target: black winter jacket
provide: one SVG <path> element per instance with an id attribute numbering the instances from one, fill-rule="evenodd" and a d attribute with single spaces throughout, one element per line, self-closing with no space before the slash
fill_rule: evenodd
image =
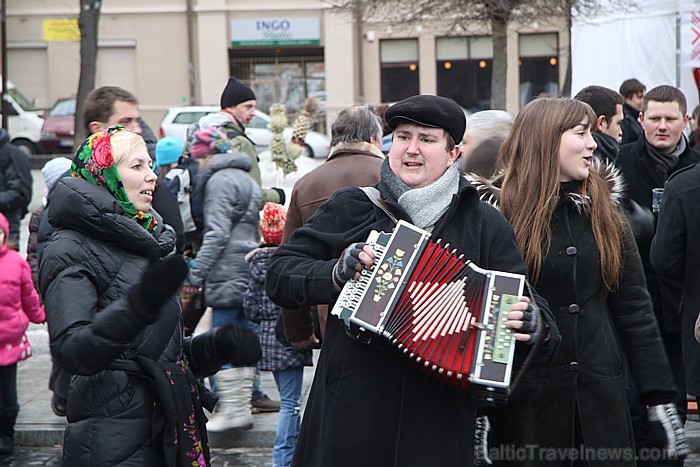
<path id="1" fill-rule="evenodd" d="M 163 381 L 149 377 L 146 368 L 168 368 L 174 373 L 190 372 L 177 362 L 188 362 L 183 353 L 180 304 L 174 295 L 163 307 L 159 317 L 152 325 L 140 327 L 127 298 L 127 291 L 138 282 L 147 265 L 173 251 L 175 244 L 175 233 L 162 223 L 154 237 L 126 215 L 121 206 L 107 190 L 77 178 L 65 178 L 59 182 L 52 195 L 49 220 L 56 229 L 41 258 L 39 279 L 46 309 L 50 309 L 48 323 L 52 354 L 66 371 L 74 375 L 69 393 L 67 411 L 68 424 L 64 439 L 64 465 L 98 466 L 121 465 L 174 465 L 169 447 L 163 445 L 163 433 L 170 430 L 167 420 L 174 415 L 163 408 L 173 401 L 163 400 L 169 396 L 154 390 Z M 204 420 L 201 405 L 194 415 L 197 420 Z M 173 378 L 172 385 L 183 385 L 183 378 Z M 202 444 L 206 451 L 206 433 Z M 190 392 L 190 385 L 182 388 Z"/>
<path id="2" fill-rule="evenodd" d="M 695 165 L 677 172 L 666 182 L 656 235 L 653 240 L 650 256 L 651 262 L 660 280 L 667 284 L 663 291 L 681 299 L 679 313 L 682 325 L 683 360 L 688 393 L 700 397 L 700 347 L 694 336 L 694 325 L 700 310 L 700 282 L 696 267 L 700 262 L 700 249 L 697 244 L 700 237 L 700 163 Z"/>
<path id="3" fill-rule="evenodd" d="M 342 321 L 329 315 L 316 373 L 305 413 L 293 463 L 298 466 L 472 466 L 472 444 L 477 403 L 468 392 L 441 386 L 408 366 L 392 352 L 385 352 L 373 346 L 360 343 L 347 335 Z M 319 304 L 333 304 L 339 295 L 332 283 L 332 270 L 345 247 L 354 242 L 365 242 L 371 229 L 390 232 L 395 226 L 385 213 L 373 204 L 361 190 L 355 187 L 346 187 L 334 193 L 303 226 L 294 231 L 288 244 L 281 245 L 270 261 L 266 289 L 270 298 L 279 305 L 290 309 Z M 478 200 L 476 190 L 465 180 L 460 178 L 460 187 L 448 210 L 436 224 L 432 237 L 449 243 L 481 267 L 524 274 L 525 268 L 510 225 L 497 210 Z M 377 186 L 383 198 L 397 218 L 411 221 L 380 180 Z"/>

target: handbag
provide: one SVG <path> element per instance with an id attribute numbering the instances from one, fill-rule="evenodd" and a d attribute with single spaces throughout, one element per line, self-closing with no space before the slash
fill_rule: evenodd
<path id="1" fill-rule="evenodd" d="M 193 294 L 187 293 L 184 288 L 181 288 L 181 297 L 183 309 L 183 326 L 185 335 L 187 336 L 191 335 L 202 317 L 206 310 L 206 306 L 204 296 L 204 287 L 199 287 Z"/>

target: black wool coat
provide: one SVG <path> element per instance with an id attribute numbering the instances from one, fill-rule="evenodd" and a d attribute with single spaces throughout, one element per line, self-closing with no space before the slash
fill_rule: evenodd
<path id="1" fill-rule="evenodd" d="M 626 227 L 623 245 L 623 264 L 617 290 L 606 296 L 599 265 L 600 258 L 588 217 L 582 210 L 580 196 L 563 194 L 550 222 L 552 235 L 550 247 L 543 260 L 541 274 L 534 286 L 548 302 L 554 315 L 562 338 L 560 347 L 550 360 L 538 356 L 521 380 L 507 405 L 496 409 L 491 419 L 493 430 L 489 440 L 489 448 L 502 450 L 493 458 L 503 461 L 508 456 L 503 447 L 514 446 L 529 455 L 512 465 L 539 465 L 569 466 L 569 462 L 555 456 L 551 462 L 542 462 L 556 449 L 568 449 L 581 443 L 590 448 L 615 449 L 625 457 L 619 461 L 599 459 L 590 465 L 634 465 L 633 433 L 625 392 L 625 359 L 644 401 L 650 405 L 673 401 L 676 391 L 646 288 L 640 259 L 631 231 Z M 527 445 L 536 445 L 536 450 L 528 450 Z"/>
<path id="2" fill-rule="evenodd" d="M 700 237 L 700 165 L 697 164 L 675 173 L 666 184 L 655 236 L 652 245 L 650 255 L 651 262 L 660 279 L 670 286 L 666 289 L 681 300 L 679 312 L 682 326 L 683 359 L 688 393 L 700 397 L 700 345 L 695 339 L 693 331 L 695 322 L 700 311 L 700 276 L 697 272 L 697 266 L 700 262 L 700 249 L 697 244 Z"/>
<path id="3" fill-rule="evenodd" d="M 652 188 L 663 188 L 667 178 L 677 171 L 700 161 L 700 153 L 687 145 L 685 150 L 680 156 L 678 164 L 668 172 L 666 176 L 660 175 L 653 166 L 648 153 L 645 139 L 643 135 L 639 140 L 633 143 L 621 146 L 616 163 L 624 179 L 625 195 L 644 209 L 651 211 L 652 203 Z M 659 282 L 655 271 L 650 262 L 649 253 L 651 246 L 651 238 L 639 238 L 638 247 L 647 281 L 647 287 L 650 294 L 659 325 L 664 333 L 681 332 L 681 323 L 678 311 L 679 304 L 678 299 L 673 293 L 661 292 L 667 286 L 663 282 Z"/>
<path id="4" fill-rule="evenodd" d="M 408 366 L 393 353 L 358 342 L 347 335 L 342 321 L 330 315 L 293 462 L 297 466 L 467 466 L 472 464 L 474 425 L 477 403 L 467 392 L 439 385 Z M 347 187 L 334 193 L 305 224 L 294 232 L 288 244 L 280 246 L 269 265 L 266 288 L 271 299 L 281 306 L 291 308 L 325 303 L 333 304 L 338 295 L 332 283 L 332 270 L 343 250 L 352 242 L 364 242 L 372 229 L 388 232 L 395 226 L 384 212 L 374 205 L 359 188 Z M 461 178 L 459 191 L 449 208 L 436 225 L 431 237 L 443 239 L 481 267 L 524 274 L 525 268 L 511 227 L 497 210 L 480 201 L 474 188 Z M 400 219 L 411 220 L 380 181 L 377 187 L 393 213 Z"/>
<path id="5" fill-rule="evenodd" d="M 161 223 L 155 237 L 126 215 L 118 201 L 105 189 L 78 178 L 63 178 L 53 192 L 48 217 L 55 230 L 41 257 L 39 279 L 46 311 L 52 354 L 64 370 L 73 375 L 67 403 L 68 426 L 65 430 L 63 452 L 64 465 L 98 466 L 117 465 L 176 465 L 167 461 L 166 451 L 176 446 L 163 446 L 163 431 L 172 429 L 165 420 L 175 414 L 166 412 L 152 381 L 134 361 L 147 362 L 150 367 L 168 367 L 174 372 L 190 372 L 178 366 L 177 361 L 184 361 L 180 305 L 175 295 L 163 306 L 158 319 L 151 325 L 139 326 L 126 294 L 139 280 L 149 263 L 169 254 L 175 248 L 175 234 L 169 227 Z M 172 385 L 184 385 L 183 378 L 172 378 Z M 203 421 L 201 407 L 193 415 Z M 189 394 L 191 389 L 188 384 L 184 389 Z M 202 441 L 205 450 L 207 445 L 205 436 Z"/>

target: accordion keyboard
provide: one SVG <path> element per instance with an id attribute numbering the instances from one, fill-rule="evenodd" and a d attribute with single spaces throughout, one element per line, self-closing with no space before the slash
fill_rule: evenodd
<path id="1" fill-rule="evenodd" d="M 369 287 L 373 270 L 376 268 L 377 264 L 383 260 L 386 251 L 386 247 L 391 235 L 383 232 L 376 231 L 372 231 L 365 243 L 373 249 L 375 253 L 375 260 L 372 266 L 371 270 L 363 269 L 358 279 L 348 281 L 341 292 L 331 313 L 338 316 L 348 324 L 347 320 L 358 308 L 363 298 Z"/>

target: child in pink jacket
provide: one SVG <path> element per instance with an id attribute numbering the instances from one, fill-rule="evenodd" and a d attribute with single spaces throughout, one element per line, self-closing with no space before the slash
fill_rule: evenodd
<path id="1" fill-rule="evenodd" d="M 31 356 L 31 348 L 25 332 L 29 322 L 40 323 L 45 322 L 45 314 L 33 285 L 30 267 L 20 254 L 11 248 L 6 242 L 9 232 L 9 223 L 6 217 L 0 212 L 0 456 L 13 453 L 14 443 L 14 427 L 19 409 L 16 384 L 17 362 L 25 359 Z"/>

